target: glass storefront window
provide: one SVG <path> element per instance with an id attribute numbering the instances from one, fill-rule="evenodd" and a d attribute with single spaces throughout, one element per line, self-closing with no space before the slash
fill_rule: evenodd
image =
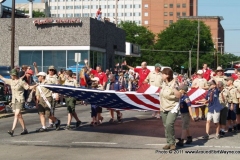
<path id="1" fill-rule="evenodd" d="M 27 65 L 33 67 L 33 62 L 35 62 L 39 65 L 37 66 L 41 66 L 42 64 L 42 51 L 19 51 L 19 64 L 20 66 L 25 65 Z M 38 69 L 41 70 L 41 68 Z"/>
<path id="2" fill-rule="evenodd" d="M 77 63 L 80 65 L 85 65 L 84 60 L 85 59 L 89 60 L 87 59 L 89 58 L 88 55 L 89 51 L 85 50 L 68 50 L 67 53 L 67 68 L 69 68 L 71 66 L 76 66 L 75 57 L 75 53 L 81 53 L 81 62 Z"/>
<path id="3" fill-rule="evenodd" d="M 43 51 L 43 71 L 46 72 L 47 72 L 49 66 L 53 65 L 57 70 L 58 72 L 61 69 L 65 69 L 66 67 L 66 52 L 65 50 L 59 51 L 54 50 L 52 51 Z"/>
<path id="4" fill-rule="evenodd" d="M 106 57 L 105 53 L 96 51 L 90 51 L 90 63 L 89 63 L 91 68 L 96 69 L 96 65 L 97 67 L 98 65 L 102 66 L 102 69 L 105 70 L 106 68 Z"/>

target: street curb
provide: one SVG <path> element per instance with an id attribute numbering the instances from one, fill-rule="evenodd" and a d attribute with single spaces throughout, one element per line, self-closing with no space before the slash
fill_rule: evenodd
<path id="1" fill-rule="evenodd" d="M 26 110 L 25 110 L 21 112 L 22 114 L 31 113 L 37 113 L 37 109 L 28 109 Z M 0 119 L 5 118 L 11 117 L 14 116 L 14 113 L 6 113 L 3 115 L 0 114 Z"/>

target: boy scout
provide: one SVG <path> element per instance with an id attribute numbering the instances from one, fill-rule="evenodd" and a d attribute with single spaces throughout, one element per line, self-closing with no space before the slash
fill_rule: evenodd
<path id="1" fill-rule="evenodd" d="M 160 87 L 162 86 L 163 81 L 162 79 L 161 66 L 158 62 L 156 65 L 155 63 L 155 70 L 150 72 L 144 82 L 144 83 L 148 83 L 153 86 Z M 160 118 L 160 111 L 156 111 L 158 112 L 154 112 L 152 115 L 153 117 Z"/>
<path id="2" fill-rule="evenodd" d="M 198 70 L 197 74 L 197 78 L 193 80 L 195 81 L 192 82 L 192 87 L 190 88 L 199 88 L 207 90 L 208 88 L 207 80 L 204 78 L 203 77 L 203 72 L 202 70 Z M 199 121 L 200 120 L 199 117 L 199 107 L 195 107 L 195 112 L 196 116 L 195 121 Z M 205 105 L 201 107 L 202 115 L 202 120 L 206 119 L 205 118 L 205 110 L 206 106 Z"/>
<path id="3" fill-rule="evenodd" d="M 70 130 L 71 128 L 70 126 L 71 122 L 73 116 L 77 122 L 76 123 L 76 128 L 80 126 L 81 124 L 81 122 L 78 117 L 75 111 L 76 99 L 77 98 L 71 97 L 66 97 L 65 100 L 66 100 L 66 104 L 68 112 L 68 120 L 67 124 L 65 128 L 66 130 Z M 64 83 L 63 84 L 63 85 L 70 86 L 79 87 L 76 80 L 72 78 L 72 76 L 73 72 L 71 70 L 67 70 L 69 71 L 66 71 L 66 79 Z"/>
<path id="4" fill-rule="evenodd" d="M 227 88 L 229 92 L 228 107 L 229 108 L 227 120 L 228 120 L 229 129 L 227 130 L 230 132 L 232 132 L 232 123 L 233 125 L 234 132 L 238 131 L 237 130 L 236 121 L 236 116 L 237 110 L 239 107 L 239 97 L 240 99 L 239 92 L 238 93 L 237 88 L 233 85 L 234 79 L 231 77 L 229 77 L 225 80 L 227 80 L 227 86 L 228 86 Z"/>
<path id="5" fill-rule="evenodd" d="M 0 74 L 0 79 L 4 81 L 7 84 L 11 86 L 12 94 L 12 108 L 15 113 L 13 124 L 11 131 L 8 131 L 8 135 L 9 133 L 12 137 L 14 133 L 14 130 L 16 127 L 18 121 L 19 121 L 23 129 L 23 130 L 21 133 L 21 135 L 28 134 L 28 132 L 25 126 L 24 120 L 22 116 L 21 111 L 25 102 L 24 93 L 25 90 L 30 90 L 36 87 L 36 85 L 34 86 L 29 86 L 26 82 L 19 78 L 17 70 L 13 69 L 12 69 L 10 73 L 11 79 L 7 79 L 3 77 Z"/>
<path id="6" fill-rule="evenodd" d="M 38 86 L 36 91 L 37 105 L 38 111 L 40 116 L 40 120 L 42 125 L 43 126 L 35 131 L 39 132 L 43 132 L 47 131 L 45 119 L 45 115 L 55 123 L 56 129 L 57 130 L 59 130 L 61 121 L 57 119 L 57 118 L 52 115 L 52 104 L 53 102 L 52 91 L 49 90 L 49 89 L 39 86 Z M 48 84 L 48 82 L 46 80 L 46 73 L 42 72 L 39 72 L 37 75 L 40 85 L 43 84 Z"/>
<path id="7" fill-rule="evenodd" d="M 220 81 L 223 82 L 224 86 L 225 84 L 225 79 L 228 77 L 224 76 L 224 72 L 222 68 L 223 67 L 218 66 L 220 67 L 217 67 L 216 72 L 215 70 L 216 76 L 215 75 L 212 79 L 216 81 L 218 85 L 219 80 Z"/>
<path id="8" fill-rule="evenodd" d="M 240 87 L 240 68 L 238 68 L 237 71 L 237 75 L 238 79 L 235 80 L 234 83 L 233 83 L 236 88 L 240 88 L 238 87 Z M 238 106 L 236 109 L 237 124 L 237 129 L 240 130 L 240 109 Z M 240 93 L 240 90 L 238 89 L 237 92 L 238 93 Z"/>

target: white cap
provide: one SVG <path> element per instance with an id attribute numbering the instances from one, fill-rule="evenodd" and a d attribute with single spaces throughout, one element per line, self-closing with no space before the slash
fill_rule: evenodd
<path id="1" fill-rule="evenodd" d="M 198 70 L 197 73 L 198 74 L 203 74 L 203 71 L 202 70 Z"/>
<path id="2" fill-rule="evenodd" d="M 99 81 L 99 78 L 97 77 L 95 77 L 90 79 L 93 81 Z"/>
<path id="3" fill-rule="evenodd" d="M 48 75 L 44 72 L 40 72 L 35 76 L 39 77 L 37 76 L 42 76 L 46 77 Z"/>

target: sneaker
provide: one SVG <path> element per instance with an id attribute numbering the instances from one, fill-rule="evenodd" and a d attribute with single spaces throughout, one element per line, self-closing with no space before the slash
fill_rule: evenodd
<path id="1" fill-rule="evenodd" d="M 22 135 L 28 134 L 28 133 L 27 129 L 26 129 L 22 131 L 21 134 Z"/>
<path id="2" fill-rule="evenodd" d="M 165 150 L 169 150 L 170 149 L 170 145 L 166 145 L 161 149 Z"/>
<path id="3" fill-rule="evenodd" d="M 60 120 L 56 120 L 59 122 L 56 124 L 55 123 L 56 129 L 57 130 L 61 129 L 60 128 L 61 121 Z"/>
<path id="4" fill-rule="evenodd" d="M 113 123 L 114 121 L 114 119 L 112 117 L 109 121 L 109 123 Z"/>
<path id="5" fill-rule="evenodd" d="M 37 129 L 36 132 L 46 132 L 47 130 L 47 128 L 45 128 L 45 129 L 41 127 L 42 128 Z"/>
<path id="6" fill-rule="evenodd" d="M 83 122 L 79 121 L 77 122 L 76 123 L 76 128 L 78 128 L 81 124 Z"/>
<path id="7" fill-rule="evenodd" d="M 54 127 L 53 124 L 48 124 L 50 125 L 46 127 L 48 128 L 53 128 Z"/>
<path id="8" fill-rule="evenodd" d="M 200 120 L 199 117 L 195 117 L 197 118 L 194 118 L 195 123 L 196 122 Z"/>
<path id="9" fill-rule="evenodd" d="M 160 119 L 160 114 L 158 113 L 155 117 L 158 119 Z"/>
<path id="10" fill-rule="evenodd" d="M 104 118 L 102 116 L 99 121 L 100 125 L 102 123 Z"/>
<path id="11" fill-rule="evenodd" d="M 232 128 L 230 128 L 229 127 L 228 132 L 232 132 Z"/>
<path id="12" fill-rule="evenodd" d="M 209 135 L 207 134 L 201 138 L 206 139 L 208 140 L 209 139 Z"/>
<path id="13" fill-rule="evenodd" d="M 67 125 L 67 126 L 63 128 L 66 130 L 72 130 L 71 126 Z"/>
<path id="14" fill-rule="evenodd" d="M 12 130 L 7 132 L 10 136 L 11 134 L 11 137 L 13 137 L 14 131 Z"/>
<path id="15" fill-rule="evenodd" d="M 220 135 L 219 134 L 215 136 L 215 139 L 220 139 Z"/>

